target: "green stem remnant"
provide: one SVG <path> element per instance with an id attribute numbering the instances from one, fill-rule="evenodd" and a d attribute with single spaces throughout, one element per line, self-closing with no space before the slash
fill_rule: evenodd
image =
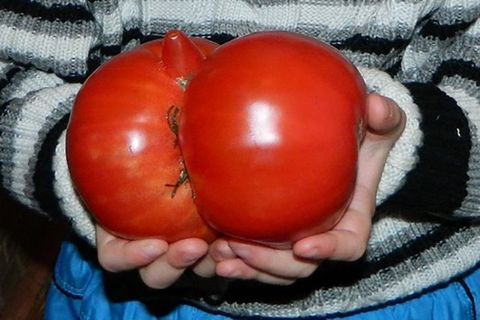
<path id="1" fill-rule="evenodd" d="M 175 196 L 179 187 L 184 184 L 188 181 L 188 174 L 186 170 L 184 169 L 183 168 L 180 172 L 179 178 L 175 184 L 166 184 L 165 186 L 174 188 L 173 189 L 171 195 L 172 200 Z"/>
<path id="2" fill-rule="evenodd" d="M 177 119 L 180 109 L 174 105 L 172 105 L 167 112 L 167 119 L 168 125 L 170 129 L 175 136 L 175 141 L 174 145 L 178 147 L 178 133 L 179 129 Z M 175 184 L 166 184 L 165 186 L 173 188 L 171 195 L 172 200 L 175 196 L 179 187 L 187 182 L 188 182 L 188 174 L 182 162 L 182 168 L 180 171 L 179 177 Z"/>
<path id="3" fill-rule="evenodd" d="M 167 119 L 168 125 L 170 129 L 174 134 L 176 138 L 177 141 L 178 139 L 178 133 L 179 129 L 177 121 L 177 118 L 180 111 L 180 109 L 174 105 L 173 105 L 168 109 L 167 114 Z"/>

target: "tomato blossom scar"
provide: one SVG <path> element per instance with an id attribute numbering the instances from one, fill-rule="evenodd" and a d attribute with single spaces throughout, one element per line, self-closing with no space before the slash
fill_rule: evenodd
<path id="1" fill-rule="evenodd" d="M 249 137 L 248 136 L 249 143 L 258 146 L 272 146 L 280 143 L 281 137 L 278 128 L 279 116 L 275 108 L 267 103 L 261 102 L 256 102 L 249 106 L 248 115 Z"/>

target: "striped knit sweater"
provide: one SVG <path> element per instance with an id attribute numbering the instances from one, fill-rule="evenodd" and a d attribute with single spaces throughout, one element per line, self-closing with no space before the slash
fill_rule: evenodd
<path id="1" fill-rule="evenodd" d="M 370 89 L 394 99 L 408 115 L 406 130 L 389 155 L 377 196 L 378 210 L 366 254 L 360 261 L 353 263 L 324 263 L 313 276 L 288 287 L 276 288 L 248 282 L 233 282 L 218 300 L 193 294 L 186 298 L 205 307 L 236 316 L 252 316 L 287 317 L 336 314 L 377 306 L 429 290 L 461 276 L 480 263 L 480 227 L 475 221 L 480 215 L 480 160 L 478 130 L 480 123 L 480 0 L 337 0 L 280 0 L 181 1 L 125 0 L 0 0 L 0 181 L 10 195 L 28 207 L 47 215 L 67 217 L 78 234 L 94 245 L 94 229 L 92 221 L 75 194 L 70 181 L 64 153 L 64 132 L 73 100 L 82 82 L 100 64 L 114 55 L 151 39 L 160 37 L 172 28 L 219 42 L 260 30 L 285 30 L 303 33 L 328 42 L 338 48 L 359 67 Z"/>

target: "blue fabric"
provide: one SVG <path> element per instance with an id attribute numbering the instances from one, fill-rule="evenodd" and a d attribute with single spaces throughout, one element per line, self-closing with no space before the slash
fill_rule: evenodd
<path id="1" fill-rule="evenodd" d="M 212 319 L 217 320 L 230 318 L 220 315 L 210 314 L 200 309 L 188 305 L 167 303 L 162 299 L 157 299 L 146 304 L 142 302 L 146 296 L 137 297 L 139 292 L 130 288 L 128 283 L 122 283 L 120 276 L 111 278 L 99 268 L 91 254 L 84 252 L 72 243 L 66 242 L 62 247 L 54 272 L 54 281 L 49 291 L 45 313 L 45 319 L 65 319 L 100 320 L 104 319 L 113 320 L 117 319 L 128 320 L 156 319 L 179 320 Z M 480 268 L 463 278 L 443 287 L 416 297 L 380 308 L 343 316 L 337 315 L 332 319 L 353 320 L 384 320 L 388 319 L 415 320 L 459 320 L 480 319 Z"/>

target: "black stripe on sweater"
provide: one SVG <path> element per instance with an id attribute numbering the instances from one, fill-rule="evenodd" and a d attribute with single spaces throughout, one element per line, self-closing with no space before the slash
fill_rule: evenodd
<path id="1" fill-rule="evenodd" d="M 198 37 L 202 37 L 214 42 L 215 42 L 218 44 L 223 44 L 228 42 L 236 38 L 237 37 L 230 34 L 224 33 L 213 33 L 215 34 L 210 34 L 206 35 L 206 34 L 197 35 Z"/>
<path id="2" fill-rule="evenodd" d="M 92 14 L 83 6 L 73 4 L 57 5 L 53 5 L 50 7 L 46 7 L 36 1 L 30 0 L 0 0 L 0 10 L 6 10 L 21 15 L 27 15 L 36 18 L 40 18 L 49 21 L 74 22 L 77 23 L 82 20 L 85 21 L 94 21 Z"/>
<path id="3" fill-rule="evenodd" d="M 474 21 L 470 21 L 466 22 L 463 21 L 452 24 L 446 25 L 441 24 L 437 21 L 433 20 L 429 20 L 423 27 L 419 33 L 424 37 L 434 37 L 443 40 L 453 37 L 458 33 L 464 31 L 470 27 Z"/>
<path id="4" fill-rule="evenodd" d="M 365 36 L 360 34 L 356 34 L 350 38 L 340 41 L 333 41 L 331 44 L 335 47 L 340 50 L 348 50 L 362 52 L 366 53 L 381 54 L 388 54 L 395 50 L 402 49 L 408 45 L 408 41 L 404 39 L 399 38 L 391 40 L 385 38 Z"/>
<path id="5" fill-rule="evenodd" d="M 410 83 L 405 85 L 410 91 L 422 115 L 421 128 L 424 135 L 423 144 L 418 151 L 418 162 L 415 168 L 407 175 L 405 185 L 394 195 L 387 202 L 398 206 L 430 212 L 434 214 L 448 217 L 461 206 L 463 201 L 467 194 L 467 187 L 470 150 L 472 145 L 469 124 L 465 115 L 453 99 L 435 86 L 430 84 Z"/>
<path id="6" fill-rule="evenodd" d="M 438 84 L 442 79 L 444 77 L 446 77 L 458 75 L 462 77 L 476 82 L 476 85 L 480 87 L 480 68 L 476 66 L 473 62 L 465 60 L 455 59 L 451 59 L 449 60 L 443 61 L 433 76 L 433 81 Z"/>
<path id="7" fill-rule="evenodd" d="M 35 172 L 33 178 L 33 182 L 35 187 L 34 196 L 38 202 L 42 210 L 55 217 L 62 217 L 62 212 L 59 205 L 59 200 L 54 191 L 54 184 L 53 159 L 59 138 L 67 126 L 69 117 L 69 113 L 59 120 L 55 125 L 47 134 L 38 154 L 38 159 L 35 168 Z"/>

